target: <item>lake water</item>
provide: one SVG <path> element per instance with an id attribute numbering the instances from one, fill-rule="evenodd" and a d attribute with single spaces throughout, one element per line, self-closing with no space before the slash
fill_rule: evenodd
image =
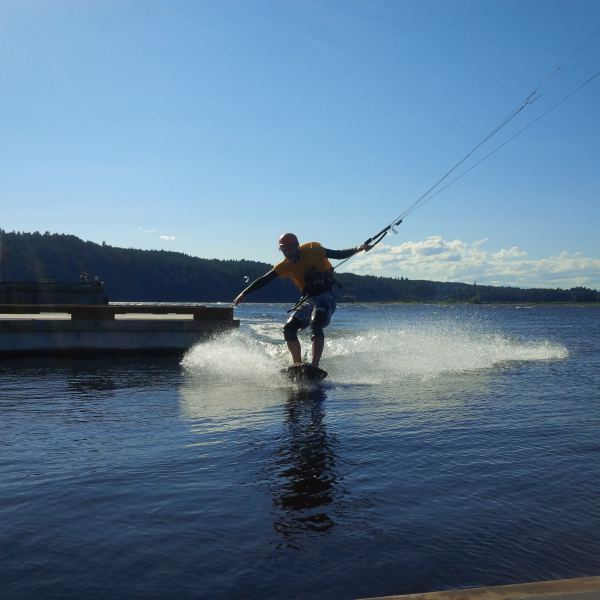
<path id="1" fill-rule="evenodd" d="M 237 308 L 241 331 L 194 347 L 182 360 L 142 358 L 4 361 L 0 377 L 0 596 L 12 599 L 179 598 L 354 598 L 600 574 L 600 307 L 418 305 L 341 305 L 331 322 L 322 366 L 331 374 L 323 384 L 312 388 L 289 384 L 277 372 L 289 359 L 279 336 L 287 305 L 252 304 Z"/>

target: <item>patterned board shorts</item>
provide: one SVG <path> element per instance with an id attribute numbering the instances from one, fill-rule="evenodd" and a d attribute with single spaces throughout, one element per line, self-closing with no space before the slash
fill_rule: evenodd
<path id="1" fill-rule="evenodd" d="M 296 318 L 301 324 L 301 328 L 304 329 L 309 326 L 313 313 L 317 311 L 321 312 L 321 319 L 322 327 L 327 326 L 330 322 L 331 317 L 336 309 L 336 302 L 333 292 L 328 291 L 317 295 L 308 297 L 301 307 L 291 313 L 291 317 Z"/>

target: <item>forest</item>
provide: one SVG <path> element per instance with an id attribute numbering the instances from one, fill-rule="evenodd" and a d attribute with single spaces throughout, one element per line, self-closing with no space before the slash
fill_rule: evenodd
<path id="1" fill-rule="evenodd" d="M 202 302 L 230 302 L 251 281 L 267 272 L 273 265 L 249 260 L 224 260 L 193 257 L 183 253 L 161 250 L 145 250 L 115 247 L 83 240 L 73 235 L 51 233 L 1 232 L 1 278 L 2 282 L 40 281 L 78 282 L 83 271 L 92 279 L 96 276 L 103 282 L 106 294 L 111 301 Z M 600 302 L 600 292 L 588 288 L 554 289 L 487 286 L 473 284 L 370 276 L 342 273 L 335 276 L 340 285 L 336 295 L 340 302 L 393 301 L 418 302 L 460 302 L 483 303 L 506 302 Z M 247 301 L 260 302 L 295 302 L 299 293 L 288 280 L 277 280 L 249 296 Z"/>

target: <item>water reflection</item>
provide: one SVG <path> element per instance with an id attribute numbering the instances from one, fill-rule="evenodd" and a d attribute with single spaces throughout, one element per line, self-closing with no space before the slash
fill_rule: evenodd
<path id="1" fill-rule="evenodd" d="M 150 407 L 159 405 L 162 414 L 169 411 L 169 405 L 164 399 L 164 389 L 168 393 L 180 379 L 180 368 L 177 361 L 170 358 L 141 358 L 132 356 L 112 359 L 86 357 L 81 359 L 56 357 L 42 358 L 27 358 L 4 362 L 0 384 L 0 413 L 4 417 L 10 414 L 18 418 L 39 417 L 43 427 L 60 422 L 81 424 L 120 423 L 133 418 L 141 418 L 138 407 L 151 412 Z M 91 434 L 88 428 L 86 435 Z"/>
<path id="2" fill-rule="evenodd" d="M 325 532 L 334 526 L 334 521 L 326 508 L 332 504 L 338 492 L 334 436 L 328 432 L 324 420 L 324 402 L 327 394 L 323 388 L 290 390 L 286 405 L 285 432 L 279 449 L 276 454 L 276 462 L 278 479 L 273 486 L 273 500 L 277 510 L 274 522 L 275 529 L 289 539 L 305 531 Z"/>
<path id="3" fill-rule="evenodd" d="M 45 382 L 60 383 L 75 392 L 110 392 L 135 387 L 155 387 L 180 375 L 179 360 L 175 357 L 167 356 L 161 357 L 131 356 L 97 357 L 86 356 L 78 357 L 38 357 L 11 359 L 4 359 L 2 365 L 2 383 L 18 382 L 21 387 L 31 385 L 38 387 L 42 378 Z"/>

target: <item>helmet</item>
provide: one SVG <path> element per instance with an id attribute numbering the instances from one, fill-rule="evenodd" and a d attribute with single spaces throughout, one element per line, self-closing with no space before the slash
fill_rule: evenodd
<path id="1" fill-rule="evenodd" d="M 299 245 L 299 243 L 298 239 L 296 235 L 292 233 L 286 233 L 282 235 L 281 235 L 279 239 L 279 246 L 288 245 Z"/>

